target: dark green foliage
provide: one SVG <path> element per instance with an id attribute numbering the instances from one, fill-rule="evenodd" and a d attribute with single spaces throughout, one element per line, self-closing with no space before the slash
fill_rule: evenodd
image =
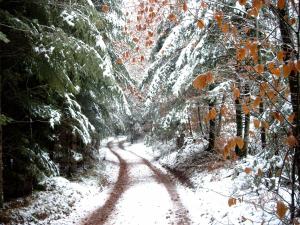
<path id="1" fill-rule="evenodd" d="M 127 102 L 122 89 L 133 84 L 124 66 L 114 64 L 115 54 L 111 48 L 110 37 L 114 26 L 103 13 L 97 11 L 95 7 L 91 6 L 84 0 L 71 4 L 67 1 L 24 0 L 18 1 L 0 1 L 0 18 L 1 22 L 0 43 L 1 75 L 2 85 L 1 89 L 2 99 L 0 123 L 3 127 L 4 194 L 6 199 L 23 195 L 31 192 L 34 187 L 46 176 L 57 175 L 59 169 L 61 174 L 71 176 L 80 168 L 88 168 L 96 158 L 95 153 L 99 146 L 101 138 L 117 130 L 124 130 L 124 125 L 122 121 L 116 121 L 115 117 L 127 119 L 129 113 L 124 110 L 124 106 Z M 113 10 L 117 10 L 116 4 L 113 4 Z"/>

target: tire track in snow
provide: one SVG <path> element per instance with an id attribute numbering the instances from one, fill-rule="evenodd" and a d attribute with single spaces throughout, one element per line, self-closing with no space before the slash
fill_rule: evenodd
<path id="1" fill-rule="evenodd" d="M 116 156 L 119 162 L 119 172 L 117 181 L 113 187 L 108 198 L 102 207 L 93 212 L 92 214 L 82 221 L 81 225 L 102 225 L 109 221 L 112 215 L 119 200 L 126 190 L 135 185 L 134 183 L 129 175 L 129 165 L 142 164 L 148 167 L 152 171 L 153 175 L 152 177 L 156 180 L 156 182 L 163 185 L 167 191 L 173 204 L 173 209 L 175 213 L 175 217 L 176 221 L 170 223 L 172 224 L 181 225 L 190 225 L 190 220 L 187 211 L 181 201 L 179 194 L 177 193 L 176 186 L 168 174 L 164 173 L 159 169 L 152 164 L 146 159 L 131 151 L 125 149 L 124 142 L 118 142 L 119 149 L 128 152 L 136 157 L 142 161 L 139 163 L 132 163 L 128 162 L 119 155 L 113 148 L 113 143 L 109 142 L 107 146 L 112 153 Z"/>
<path id="2" fill-rule="evenodd" d="M 109 217 L 114 210 L 117 203 L 120 198 L 129 186 L 129 180 L 128 165 L 126 161 L 117 153 L 112 149 L 112 142 L 108 142 L 107 146 L 112 153 L 118 158 L 120 169 L 119 167 L 119 172 L 117 181 L 114 186 L 109 196 L 104 205 L 92 213 L 88 218 L 84 220 L 82 224 L 85 225 L 103 225 L 109 218 Z"/>
<path id="3" fill-rule="evenodd" d="M 165 187 L 173 203 L 175 211 L 176 219 L 177 219 L 176 224 L 179 225 L 188 225 L 190 224 L 190 220 L 188 215 L 188 211 L 185 208 L 180 199 L 180 197 L 176 190 L 176 186 L 169 176 L 168 175 L 164 173 L 152 164 L 146 159 L 133 152 L 129 150 L 126 150 L 124 146 L 124 142 L 119 142 L 118 147 L 119 145 L 119 148 L 134 155 L 142 160 L 145 165 L 155 174 L 155 178 L 158 183 L 162 183 Z"/>

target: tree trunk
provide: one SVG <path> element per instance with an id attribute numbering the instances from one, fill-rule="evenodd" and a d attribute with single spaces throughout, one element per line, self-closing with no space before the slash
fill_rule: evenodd
<path id="1" fill-rule="evenodd" d="M 200 131 L 203 136 L 204 136 L 202 124 L 201 119 L 200 107 L 199 104 L 197 108 L 198 114 L 198 122 Z"/>
<path id="2" fill-rule="evenodd" d="M 236 115 L 236 136 L 242 138 L 243 128 L 243 122 L 242 107 L 240 99 L 240 97 L 237 97 L 235 101 Z M 241 156 L 241 150 L 237 145 L 234 152 L 239 156 Z M 238 86 L 240 89 L 239 80 L 238 82 Z"/>
<path id="3" fill-rule="evenodd" d="M 250 113 L 246 114 L 245 113 L 244 120 L 244 138 L 243 136 L 244 141 L 244 145 L 242 151 L 239 153 L 241 154 L 240 157 L 244 157 L 247 156 L 248 152 L 249 139 L 250 121 Z M 250 97 L 250 89 L 249 84 L 246 83 L 245 86 L 245 99 L 247 103 Z"/>
<path id="4" fill-rule="evenodd" d="M 266 146 L 266 130 L 264 126 L 261 126 L 260 131 L 260 135 L 262 148 L 263 150 Z M 256 18 L 256 37 L 258 41 L 260 37 L 259 29 L 259 25 L 258 18 Z M 259 112 L 261 116 L 264 112 L 264 106 L 263 97 L 259 105 Z M 261 54 L 261 47 L 259 44 L 258 49 L 258 63 L 260 64 L 262 63 Z M 259 81 L 262 79 L 258 78 Z"/>
<path id="5" fill-rule="evenodd" d="M 218 120 L 218 125 L 216 135 L 218 138 L 220 135 L 222 124 L 222 115 L 221 111 L 225 104 L 226 94 L 227 93 L 223 93 L 222 101 L 221 106 L 219 112 L 220 110 Z"/>
<path id="6" fill-rule="evenodd" d="M 289 75 L 289 84 L 291 95 L 291 100 L 293 109 L 293 113 L 295 114 L 293 133 L 297 140 L 298 144 L 295 149 L 294 158 L 294 164 L 296 165 L 298 186 L 298 192 L 300 192 L 300 133 L 300 107 L 299 103 L 300 95 L 300 82 L 299 73 L 294 68 Z M 282 43 L 282 49 L 285 53 L 284 61 L 287 63 L 291 60 L 294 60 L 296 55 L 299 61 L 299 48 L 297 53 L 294 46 L 292 32 L 289 26 L 285 21 L 285 18 L 288 18 L 288 13 L 287 8 L 280 10 L 273 6 L 271 9 L 273 11 L 278 15 L 280 32 L 281 32 Z M 300 45 L 300 25 L 299 23 L 297 35 L 296 33 L 298 48 Z M 291 220 L 293 220 L 295 215 L 294 209 L 296 208 L 292 204 L 291 209 Z M 300 18 L 300 15 L 297 17 Z M 300 2 L 299 5 L 300 10 Z"/>
<path id="7" fill-rule="evenodd" d="M 262 148 L 263 150 L 266 146 L 266 130 L 264 126 L 261 126 L 260 130 L 260 134 L 261 140 Z M 263 99 L 262 99 L 259 105 L 259 112 L 261 116 L 264 112 L 264 106 Z"/>
<path id="8" fill-rule="evenodd" d="M 3 208 L 4 199 L 3 196 L 3 151 L 2 134 L 2 125 L 0 122 L 0 208 Z M 0 73 L 0 115 L 1 117 L 2 109 L 2 77 Z M 1 68 L 1 64 L 0 66 Z"/>
<path id="9" fill-rule="evenodd" d="M 209 151 L 213 151 L 215 143 L 215 130 L 216 126 L 215 122 L 215 118 L 210 120 L 209 121 L 209 144 L 207 149 L 205 150 Z M 216 100 L 214 99 L 215 100 L 210 100 L 209 103 L 209 110 L 212 110 L 215 106 L 215 104 Z M 211 86 L 210 84 L 209 90 L 212 90 L 213 88 L 212 84 Z"/>

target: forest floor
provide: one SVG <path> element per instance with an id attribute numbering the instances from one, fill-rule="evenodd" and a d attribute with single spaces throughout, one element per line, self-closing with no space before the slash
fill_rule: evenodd
<path id="1" fill-rule="evenodd" d="M 107 144 L 100 149 L 102 160 L 105 164 L 106 178 L 101 178 L 99 183 L 107 182 L 106 186 L 101 189 L 96 184 L 94 178 L 71 183 L 63 178 L 52 178 L 49 186 L 54 188 L 45 191 L 39 192 L 30 197 L 30 202 L 22 205 L 23 198 L 18 207 L 14 208 L 8 205 L 7 213 L 12 215 L 13 221 L 2 224 L 68 225 L 72 224 L 83 225 L 99 225 L 103 224 L 110 225 L 151 225 L 155 224 L 164 225 L 172 224 L 179 225 L 248 224 L 280 224 L 272 210 L 275 203 L 272 199 L 272 193 L 267 191 L 258 194 L 249 189 L 247 174 L 242 172 L 234 179 L 235 166 L 245 166 L 240 161 L 240 165 L 221 163 L 214 159 L 206 160 L 206 169 L 194 170 L 189 174 L 190 169 L 186 169 L 182 172 L 164 169 L 170 165 L 182 165 L 195 168 L 198 163 L 189 160 L 184 156 L 190 156 L 194 159 L 195 154 L 207 157 L 201 149 L 201 145 L 190 145 L 178 152 L 169 153 L 164 156 L 157 157 L 156 152 L 162 152 L 154 147 L 146 147 L 142 141 L 131 145 L 124 138 L 106 140 Z M 233 195 L 238 201 L 230 207 L 228 201 Z M 196 148 L 198 152 L 193 152 Z M 271 209 L 271 213 L 266 212 Z"/>

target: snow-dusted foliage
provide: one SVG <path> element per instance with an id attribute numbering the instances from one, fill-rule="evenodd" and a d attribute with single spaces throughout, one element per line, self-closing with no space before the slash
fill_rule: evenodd
<path id="1" fill-rule="evenodd" d="M 90 0 L 82 0 L 69 2 L 21 0 L 17 9 L 14 1 L 1 2 L 0 19 L 6 25 L 1 36 L 1 48 L 8 50 L 0 53 L 6 65 L 3 71 L 3 95 L 8 96 L 2 103 L 2 112 L 17 125 L 8 127 L 4 135 L 5 142 L 4 149 L 11 153 L 5 155 L 5 167 L 10 168 L 10 161 L 17 162 L 18 166 L 24 165 L 25 169 L 9 170 L 5 171 L 5 178 L 7 183 L 13 183 L 14 188 L 8 187 L 4 190 L 9 196 L 16 197 L 31 192 L 43 172 L 50 169 L 41 162 L 47 161 L 57 163 L 61 174 L 71 176 L 79 170 L 88 168 L 96 157 L 101 139 L 108 135 L 124 132 L 131 115 L 131 103 L 128 99 L 127 89 L 135 84 L 124 66 L 116 63 L 117 56 L 114 41 L 123 41 L 122 27 L 124 23 L 120 9 L 121 5 L 119 0 L 111 3 L 109 12 L 102 12 L 101 7 L 102 3 Z M 35 157 L 43 161 L 32 160 L 22 155 L 25 149 L 34 149 L 37 144 L 45 153 Z M 49 176 L 54 173 L 44 172 L 45 176 Z M 9 56 L 8 52 L 14 52 L 13 57 Z M 36 164 L 44 165 L 35 169 Z M 30 172 L 30 168 L 39 172 Z M 45 158 L 47 152 L 49 157 Z"/>

